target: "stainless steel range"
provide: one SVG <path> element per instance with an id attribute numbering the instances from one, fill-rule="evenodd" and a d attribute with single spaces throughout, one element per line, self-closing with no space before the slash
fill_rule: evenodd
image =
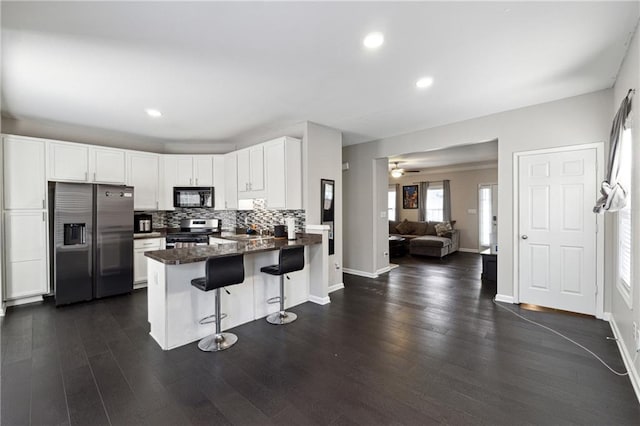
<path id="1" fill-rule="evenodd" d="M 166 239 L 166 248 L 168 249 L 188 247 L 208 245 L 209 235 L 220 234 L 220 219 L 185 219 L 180 221 L 181 232 L 167 234 Z"/>

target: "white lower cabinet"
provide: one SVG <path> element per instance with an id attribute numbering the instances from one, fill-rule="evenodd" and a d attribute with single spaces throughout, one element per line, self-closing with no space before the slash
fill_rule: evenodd
<path id="1" fill-rule="evenodd" d="M 134 284 L 138 284 L 136 287 L 141 287 L 145 286 L 140 284 L 146 284 L 147 280 L 147 259 L 144 254 L 146 251 L 161 250 L 165 248 L 165 238 L 149 238 L 147 239 L 138 239 L 134 240 Z"/>
<path id="2" fill-rule="evenodd" d="M 4 213 L 5 237 L 4 251 L 5 259 L 5 300 L 9 300 L 41 295 L 49 293 L 47 251 L 47 212 L 43 210 L 33 210 L 31 211 L 8 211 Z"/>

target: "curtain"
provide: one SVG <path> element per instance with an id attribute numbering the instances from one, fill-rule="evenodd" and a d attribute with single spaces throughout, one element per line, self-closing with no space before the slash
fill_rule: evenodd
<path id="1" fill-rule="evenodd" d="M 626 204 L 626 190 L 619 185 L 617 181 L 617 177 L 620 163 L 620 140 L 623 132 L 626 127 L 626 120 L 632 108 L 632 98 L 635 90 L 631 89 L 623 100 L 614 118 L 610 134 L 610 152 L 606 179 L 601 185 L 601 196 L 597 201 L 593 209 L 594 213 L 602 214 L 608 211 L 613 212 L 622 209 Z"/>
<path id="2" fill-rule="evenodd" d="M 402 206 L 402 197 L 403 195 L 401 189 L 402 189 L 400 184 L 396 183 L 395 185 L 396 203 L 395 207 L 396 211 L 396 215 L 395 219 L 396 221 L 400 221 L 400 214 Z"/>
<path id="3" fill-rule="evenodd" d="M 429 182 L 419 182 L 419 186 L 418 197 L 419 195 L 418 204 L 418 221 L 426 221 L 426 211 L 427 193 L 429 185 Z"/>
<path id="4" fill-rule="evenodd" d="M 450 184 L 450 180 L 443 180 L 443 221 L 451 221 L 451 203 Z"/>

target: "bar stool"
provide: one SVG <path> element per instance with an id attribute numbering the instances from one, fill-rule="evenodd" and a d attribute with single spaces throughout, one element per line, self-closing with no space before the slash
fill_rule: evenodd
<path id="1" fill-rule="evenodd" d="M 285 311 L 284 302 L 285 298 L 284 291 L 284 276 L 291 272 L 302 270 L 304 267 L 304 246 L 300 245 L 293 245 L 281 247 L 279 253 L 279 264 L 262 267 L 260 271 L 272 275 L 280 276 L 280 296 L 269 300 L 280 301 L 280 311 L 267 316 L 266 320 L 270 323 L 277 325 L 287 324 L 296 320 L 297 316 L 295 313 Z"/>
<path id="2" fill-rule="evenodd" d="M 241 284 L 244 280 L 244 263 L 242 254 L 228 254 L 207 259 L 205 267 L 206 276 L 192 280 L 191 284 L 200 290 L 205 291 L 215 290 L 215 314 L 204 318 L 200 320 L 200 324 L 207 324 L 215 321 L 215 334 L 201 339 L 198 344 L 199 349 L 203 351 L 219 351 L 227 349 L 237 342 L 238 338 L 234 333 L 221 333 L 221 321 L 227 314 L 221 315 L 220 300 L 221 288 L 236 284 Z M 213 317 L 215 317 L 214 321 L 209 320 Z"/>

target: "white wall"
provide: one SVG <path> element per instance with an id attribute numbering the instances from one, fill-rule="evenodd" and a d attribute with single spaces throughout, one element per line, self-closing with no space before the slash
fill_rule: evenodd
<path id="1" fill-rule="evenodd" d="M 398 179 L 390 179 L 389 184 L 399 183 L 401 190 L 403 185 L 412 185 L 422 181 L 438 182 L 446 179 L 450 180 L 452 220 L 456 221 L 455 228 L 460 231 L 460 247 L 466 249 L 477 250 L 479 241 L 478 192 L 478 184 L 498 183 L 498 166 L 490 168 L 451 171 L 444 169 L 428 169 L 422 173 L 408 174 Z M 400 220 L 418 221 L 418 209 L 400 209 Z M 468 209 L 476 209 L 476 214 L 468 213 Z M 420 202 L 424 201 L 424 194 L 419 194 Z"/>
<path id="2" fill-rule="evenodd" d="M 633 358 L 635 352 L 633 332 L 633 323 L 640 324 L 640 58 L 640 34 L 636 31 L 626 57 L 623 63 L 614 88 L 610 116 L 611 120 L 629 89 L 635 88 L 636 92 L 633 102 L 632 118 L 633 126 L 632 134 L 633 142 L 633 156 L 632 221 L 632 260 L 633 264 L 632 279 L 632 294 L 631 307 L 622 296 L 617 286 L 617 260 L 614 256 L 605 271 L 607 281 L 611 283 L 610 289 L 612 321 L 618 329 L 622 345 L 626 348 L 629 357 Z M 617 249 L 617 232 L 612 232 L 607 235 L 609 253 L 615 253 Z M 634 364 L 636 381 L 639 380 L 638 373 L 640 369 L 640 358 Z M 606 214 L 611 223 L 616 223 L 616 214 Z M 609 228 L 618 231 L 614 225 Z M 636 389 L 637 393 L 640 389 Z"/>
<path id="3" fill-rule="evenodd" d="M 498 241 L 500 261 L 498 265 L 498 293 L 509 296 L 514 295 L 512 259 L 514 231 L 512 218 L 513 206 L 512 188 L 513 152 L 606 141 L 608 137 L 611 119 L 612 89 L 592 93 L 479 118 L 362 144 L 348 146 L 343 149 L 343 161 L 349 161 L 351 168 L 344 175 L 345 238 L 344 255 L 345 267 L 371 273 L 375 272 L 374 255 L 379 248 L 373 238 L 374 223 L 372 206 L 375 187 L 371 181 L 373 160 L 409 152 L 425 151 L 498 139 L 499 144 L 498 177 L 499 190 L 498 229 Z"/>
<path id="4" fill-rule="evenodd" d="M 335 181 L 335 216 L 334 220 L 335 246 L 335 253 L 329 257 L 329 286 L 343 283 L 342 273 L 343 257 L 343 179 L 341 167 L 342 161 L 342 133 L 338 130 L 307 121 L 304 132 L 302 153 L 303 161 L 303 207 L 306 212 L 306 224 L 321 224 L 321 179 L 330 179 Z"/>

